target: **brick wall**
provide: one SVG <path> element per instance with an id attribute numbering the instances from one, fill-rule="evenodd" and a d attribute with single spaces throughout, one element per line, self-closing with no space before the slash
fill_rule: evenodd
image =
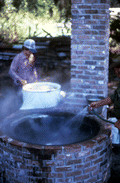
<path id="1" fill-rule="evenodd" d="M 87 103 L 86 96 L 90 97 L 95 95 L 105 97 L 107 96 L 108 74 L 109 49 L 109 0 L 72 0 L 72 6 L 71 10 L 72 16 L 72 28 L 71 51 L 71 90 L 73 94 L 71 98 L 71 95 L 68 100 L 68 107 L 72 105 L 75 111 L 76 110 L 86 105 Z"/>
<path id="2" fill-rule="evenodd" d="M 111 131 L 109 125 L 103 125 L 99 120 L 100 124 L 100 130 L 97 136 L 93 137 L 93 138 L 86 141 L 80 143 L 76 143 L 63 146 L 64 145 L 56 146 L 46 146 L 34 145 L 14 140 L 5 135 L 0 134 L 0 183 L 39 183 L 37 182 L 46 183 L 68 183 L 66 182 L 73 183 L 106 183 L 110 176 L 111 158 Z"/>

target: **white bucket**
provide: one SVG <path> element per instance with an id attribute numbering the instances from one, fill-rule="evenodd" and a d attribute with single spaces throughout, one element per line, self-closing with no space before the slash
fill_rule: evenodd
<path id="1" fill-rule="evenodd" d="M 23 97 L 23 104 L 20 110 L 31 109 L 44 108 L 48 108 L 53 107 L 57 105 L 61 98 L 60 91 L 61 93 L 61 85 L 55 83 L 47 82 L 40 82 L 36 83 L 32 83 L 24 85 L 22 89 Z"/>

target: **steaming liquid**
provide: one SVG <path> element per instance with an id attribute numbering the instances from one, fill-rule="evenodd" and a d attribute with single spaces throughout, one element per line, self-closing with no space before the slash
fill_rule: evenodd
<path id="1" fill-rule="evenodd" d="M 58 114 L 56 115 L 52 114 L 50 115 L 46 113 L 47 114 L 31 114 L 31 113 L 24 116 L 24 115 L 20 117 L 20 115 L 17 116 L 17 118 L 13 116 L 13 119 L 11 118 L 5 120 L 1 129 L 3 130 L 4 134 L 6 134 L 12 138 L 23 142 L 42 145 L 63 145 L 80 142 L 90 138 L 92 135 L 93 130 L 93 126 L 90 126 L 89 123 L 88 119 L 86 120 L 80 121 L 83 117 L 83 113 L 85 117 L 87 109 L 84 109 L 74 117 L 72 119 L 73 113 L 72 115 L 68 114 Z M 96 133 L 96 128 L 95 131 Z M 82 117 L 81 116 L 82 113 Z"/>

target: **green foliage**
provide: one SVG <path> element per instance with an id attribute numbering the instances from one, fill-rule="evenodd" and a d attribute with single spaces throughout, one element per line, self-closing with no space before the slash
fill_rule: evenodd
<path id="1" fill-rule="evenodd" d="M 116 40 L 116 42 L 119 42 L 120 44 L 120 15 L 117 15 L 115 19 L 111 20 L 110 27 L 110 31 L 111 29 L 110 33 L 110 37 Z"/>
<path id="2" fill-rule="evenodd" d="M 36 0 L 32 1 L 32 4 L 31 1 L 32 0 L 27 0 L 27 5 L 28 3 L 27 7 L 28 5 L 28 9 L 31 13 L 33 10 L 38 11 L 38 9 L 39 5 L 38 0 Z"/>
<path id="3" fill-rule="evenodd" d="M 5 5 L 5 0 L 0 0 L 0 12 Z"/>
<path id="4" fill-rule="evenodd" d="M 71 17 L 71 0 L 54 0 L 55 5 L 57 6 L 60 13 L 60 18 L 63 19 L 61 18 L 65 19 L 66 23 Z"/>
<path id="5" fill-rule="evenodd" d="M 67 23 L 65 26 L 64 22 L 63 22 L 58 25 L 59 20 L 60 18 L 60 14 L 57 8 L 54 4 L 53 0 L 38 0 L 39 5 L 37 11 L 34 8 L 30 11 L 28 11 L 28 4 L 27 0 L 23 0 L 20 4 L 18 3 L 16 4 L 15 2 L 21 2 L 18 0 L 17 1 L 13 1 L 11 5 L 8 4 L 8 5 L 4 7 L 0 15 L 0 42 L 7 43 L 20 43 L 24 41 L 27 37 L 39 36 L 42 37 L 49 36 L 53 36 L 70 35 L 71 29 L 70 27 L 67 27 Z M 46 3 L 45 9 L 43 8 Z M 13 6 L 13 3 L 15 3 L 15 6 Z"/>
<path id="6" fill-rule="evenodd" d="M 71 17 L 71 0 L 33 0 L 35 1 L 29 0 L 13 0 L 12 5 L 13 3 L 13 5 L 16 9 L 17 13 L 20 9 L 23 9 L 30 12 L 31 13 L 35 14 L 37 17 L 40 13 L 42 17 L 43 16 L 44 16 L 45 11 L 49 11 L 48 12 L 51 18 L 53 15 L 54 11 L 54 7 L 55 5 L 58 9 L 60 13 L 60 20 L 65 19 L 66 23 Z"/>
<path id="7" fill-rule="evenodd" d="M 117 15 L 110 19 L 110 40 L 109 38 L 110 42 L 109 40 L 110 44 L 110 54 L 114 56 L 115 55 L 116 55 L 120 54 L 120 14 L 118 13 Z"/>
<path id="8" fill-rule="evenodd" d="M 12 5 L 13 3 L 14 8 L 15 7 L 17 11 L 19 10 L 22 3 L 22 1 L 20 0 L 15 1 L 17 0 L 13 0 Z"/>
<path id="9" fill-rule="evenodd" d="M 120 0 L 110 0 L 110 7 L 119 7 L 120 5 Z"/>

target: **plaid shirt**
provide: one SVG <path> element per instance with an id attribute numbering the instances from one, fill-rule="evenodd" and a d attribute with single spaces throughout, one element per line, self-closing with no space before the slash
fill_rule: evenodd
<path id="1" fill-rule="evenodd" d="M 118 119 L 120 119 L 120 83 L 118 87 L 115 91 L 114 94 L 113 93 L 110 97 L 112 101 L 114 104 L 114 109 L 115 117 Z"/>
<path id="2" fill-rule="evenodd" d="M 26 80 L 28 84 L 29 83 L 32 83 L 37 81 L 38 80 L 38 76 L 35 66 L 33 66 L 29 65 L 29 61 L 24 54 L 23 51 L 22 52 L 17 55 L 16 55 L 11 64 L 9 72 L 10 75 L 14 81 L 14 82 L 16 85 L 20 85 L 20 81 L 22 80 Z"/>

